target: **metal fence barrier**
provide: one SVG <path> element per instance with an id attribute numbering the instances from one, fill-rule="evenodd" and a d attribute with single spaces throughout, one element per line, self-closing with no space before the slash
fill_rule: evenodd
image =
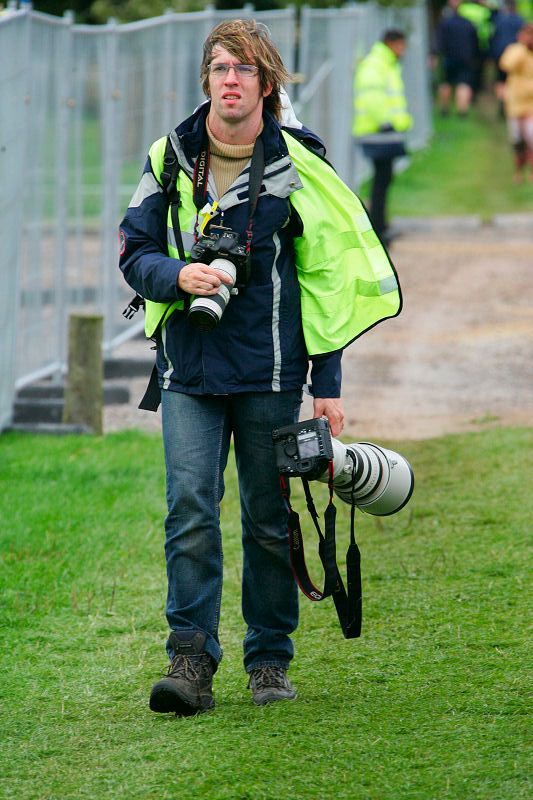
<path id="1" fill-rule="evenodd" d="M 66 364 L 66 329 L 69 313 L 82 310 L 104 315 L 104 350 L 107 354 L 138 331 L 142 324 L 124 321 L 121 312 L 131 295 L 118 270 L 117 226 L 135 188 L 151 142 L 168 132 L 204 99 L 198 82 L 202 43 L 211 28 L 223 18 L 254 15 L 268 26 L 288 68 L 303 74 L 304 80 L 288 89 L 301 120 L 324 138 L 332 164 L 355 190 L 366 170 L 351 138 L 353 68 L 358 58 L 362 57 L 387 26 L 400 24 L 409 32 L 409 44 L 404 69 L 410 109 L 416 119 L 411 142 L 415 148 L 424 145 L 431 133 L 425 5 L 394 11 L 368 3 L 327 10 L 303 8 L 299 35 L 295 8 L 255 13 L 252 7 L 226 12 L 169 13 L 154 19 L 124 25 L 86 26 L 29 10 L 4 12 L 0 17 L 0 309 L 2 328 L 0 342 L 0 431 L 10 424 L 15 391 L 46 376 L 61 378 Z"/>

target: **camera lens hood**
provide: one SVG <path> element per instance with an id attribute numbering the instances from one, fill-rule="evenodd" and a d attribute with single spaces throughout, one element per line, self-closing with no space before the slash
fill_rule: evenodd
<path id="1" fill-rule="evenodd" d="M 414 487 L 414 476 L 410 465 L 406 459 L 398 453 L 368 442 L 359 442 L 346 445 L 336 439 L 332 439 L 334 457 L 333 462 L 334 473 L 333 486 L 335 492 L 342 501 L 350 505 L 354 502 L 357 507 L 367 513 L 378 516 L 385 516 L 396 513 L 410 500 Z M 327 483 L 328 475 L 326 471 L 319 479 Z"/>

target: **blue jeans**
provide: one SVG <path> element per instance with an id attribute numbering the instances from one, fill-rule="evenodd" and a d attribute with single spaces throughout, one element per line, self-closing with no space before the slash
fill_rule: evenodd
<path id="1" fill-rule="evenodd" d="M 163 438 L 167 478 L 166 556 L 168 587 L 166 614 L 170 628 L 178 632 L 203 631 L 206 635 L 205 648 L 217 665 L 222 656 L 218 633 L 222 587 L 222 545 L 220 525 L 220 505 L 224 492 L 224 473 L 233 432 L 240 494 L 243 551 L 242 610 L 247 629 L 244 641 L 244 664 L 247 671 L 266 664 L 287 667 L 295 653 L 290 636 L 298 625 L 298 594 L 290 563 L 287 526 L 287 511 L 281 496 L 271 434 L 273 427 L 294 423 L 298 418 L 302 393 L 298 390 L 275 393 L 246 393 L 223 396 L 196 396 L 162 390 Z"/>

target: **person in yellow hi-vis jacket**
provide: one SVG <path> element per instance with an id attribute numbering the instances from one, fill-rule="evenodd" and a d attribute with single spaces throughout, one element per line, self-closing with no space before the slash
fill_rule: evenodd
<path id="1" fill-rule="evenodd" d="M 297 586 L 292 573 L 288 542 L 288 509 L 281 494 L 271 430 L 297 421 L 310 361 L 314 417 L 327 417 L 334 437 L 342 431 L 341 358 L 344 348 L 379 321 L 399 314 L 402 299 L 394 270 L 360 202 L 325 159 L 323 143 L 284 108 L 283 84 L 290 78 L 266 27 L 250 19 L 222 21 L 204 42 L 201 80 L 208 101 L 150 148 L 144 172 L 120 227 L 120 267 L 127 282 L 145 301 L 145 333 L 156 342 L 156 365 L 143 408 L 161 406 L 167 482 L 166 559 L 168 584 L 166 614 L 169 630 L 166 648 L 170 661 L 167 675 L 152 686 L 150 710 L 190 715 L 213 708 L 213 676 L 222 657 L 219 626 L 222 585 L 222 545 L 219 508 L 224 494 L 224 472 L 233 435 L 240 494 L 243 556 L 242 594 L 244 666 L 255 705 L 297 697 L 286 673 L 295 653 L 291 635 L 299 624 Z"/>
<path id="2" fill-rule="evenodd" d="M 390 29 L 385 32 L 381 40 L 375 43 L 369 53 L 358 65 L 354 78 L 354 115 L 352 131 L 357 143 L 361 146 L 366 157 L 372 161 L 374 170 L 370 204 L 370 215 L 375 231 L 386 244 L 390 238 L 386 215 L 386 197 L 393 175 L 393 160 L 406 153 L 404 140 L 405 134 L 412 126 L 412 116 L 408 113 L 400 62 L 406 47 L 406 37 L 402 30 Z"/>

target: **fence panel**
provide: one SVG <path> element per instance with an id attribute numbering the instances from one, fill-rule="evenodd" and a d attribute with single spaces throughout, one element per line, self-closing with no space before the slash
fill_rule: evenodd
<path id="1" fill-rule="evenodd" d="M 21 228 L 24 209 L 20 186 L 25 156 L 24 143 L 27 137 L 27 101 L 29 89 L 29 28 L 23 14 L 15 14 L 4 18 L 0 27 L 0 253 L 0 320 L 1 324 L 0 343 L 0 430 L 8 424 L 11 418 L 13 397 L 17 369 L 16 358 L 18 319 L 18 305 L 21 257 L 18 234 Z"/>
<path id="2" fill-rule="evenodd" d="M 31 11 L 14 11 L 0 16 L 0 262 L 2 336 L 0 340 L 0 430 L 9 425 L 15 390 L 44 376 L 61 377 L 66 367 L 66 327 L 69 313 L 82 310 L 104 314 L 104 348 L 107 353 L 142 328 L 142 321 L 126 322 L 121 313 L 131 295 L 117 267 L 118 251 L 117 226 L 137 183 L 151 142 L 168 132 L 204 100 L 199 81 L 202 43 L 215 24 L 224 18 L 252 16 L 267 25 L 289 71 L 304 71 L 307 82 L 290 90 L 302 120 L 324 137 L 330 157 L 342 176 L 355 188 L 361 175 L 351 137 L 352 77 L 355 60 L 365 54 L 387 21 L 401 22 L 411 35 L 405 70 L 408 96 L 416 121 L 413 142 L 419 147 L 429 136 L 429 99 L 424 107 L 426 72 L 421 56 L 426 46 L 424 10 L 382 11 L 369 3 L 337 9 L 303 9 L 299 37 L 295 8 L 256 13 L 251 5 L 236 11 L 206 11 L 185 14 L 167 13 L 161 17 L 125 25 L 75 26 L 69 17 L 59 18 Z"/>
<path id="3" fill-rule="evenodd" d="M 363 50 L 361 38 L 367 13 L 367 4 L 352 8 L 328 9 L 303 8 L 302 13 L 302 38 L 300 68 L 308 85 L 315 82 L 314 92 L 301 90 L 296 108 L 303 122 L 322 137 L 326 144 L 328 157 L 342 178 L 352 185 L 354 149 L 351 134 L 353 111 L 352 89 L 354 58 L 359 49 Z"/>

